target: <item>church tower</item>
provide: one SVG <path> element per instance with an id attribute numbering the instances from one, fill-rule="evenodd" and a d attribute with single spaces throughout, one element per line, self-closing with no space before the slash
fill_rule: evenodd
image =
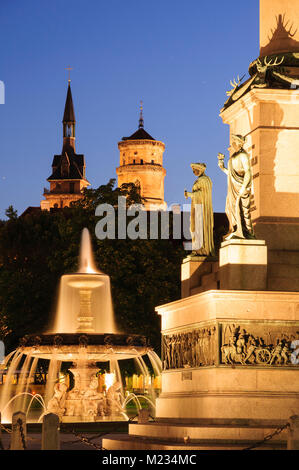
<path id="1" fill-rule="evenodd" d="M 144 205 L 147 210 L 163 210 L 167 207 L 164 198 L 164 179 L 167 171 L 163 168 L 163 155 L 165 148 L 165 143 L 156 140 L 144 130 L 144 124 L 142 104 L 141 102 L 139 125 L 138 130 L 129 137 L 123 137 L 118 146 L 120 153 L 120 165 L 116 170 L 118 178 L 118 187 L 125 183 L 134 183 L 140 187 L 140 194 L 145 200 Z"/>
<path id="2" fill-rule="evenodd" d="M 50 184 L 50 190 L 46 189 L 44 191 L 45 200 L 41 200 L 41 210 L 49 210 L 52 208 L 62 208 L 70 205 L 71 202 L 76 201 L 82 198 L 82 190 L 90 184 L 87 180 L 85 174 L 85 159 L 83 154 L 76 154 L 75 145 L 75 125 L 76 123 L 70 83 L 68 79 L 68 87 L 66 100 L 63 119 L 63 145 L 61 155 L 54 155 L 52 166 L 52 173 L 47 180 Z"/>

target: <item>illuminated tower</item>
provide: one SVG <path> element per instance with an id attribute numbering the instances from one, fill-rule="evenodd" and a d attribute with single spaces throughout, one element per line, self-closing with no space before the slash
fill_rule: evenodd
<path id="1" fill-rule="evenodd" d="M 68 87 L 63 120 L 63 145 L 61 155 L 54 155 L 52 166 L 52 173 L 47 180 L 50 184 L 50 190 L 45 189 L 44 194 L 45 200 L 41 200 L 41 209 L 62 208 L 70 205 L 71 202 L 76 201 L 82 198 L 82 190 L 90 184 L 85 177 L 85 159 L 83 154 L 76 154 L 75 147 L 75 116 L 71 90 L 70 79 L 68 81 Z"/>
<path id="2" fill-rule="evenodd" d="M 164 143 L 156 140 L 144 130 L 144 126 L 142 102 L 141 103 L 139 125 L 138 130 L 129 137 L 125 137 L 117 144 L 120 151 L 120 165 L 116 170 L 118 177 L 118 184 L 119 188 L 123 183 L 134 183 L 140 187 L 140 194 L 145 200 L 144 204 L 146 209 L 159 210 L 163 210 L 167 207 L 164 198 L 164 179 L 167 171 L 163 168 L 163 154 L 165 147 Z"/>

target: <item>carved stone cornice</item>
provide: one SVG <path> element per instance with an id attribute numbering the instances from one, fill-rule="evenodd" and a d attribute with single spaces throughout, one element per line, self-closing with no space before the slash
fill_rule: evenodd
<path id="1" fill-rule="evenodd" d="M 166 172 L 165 168 L 160 165 L 156 164 L 146 163 L 142 163 L 144 164 L 129 164 L 120 166 L 116 168 L 116 171 L 117 175 L 132 173 L 136 174 L 139 173 L 153 173 L 157 172 L 162 173 L 165 177 L 166 173 Z"/>

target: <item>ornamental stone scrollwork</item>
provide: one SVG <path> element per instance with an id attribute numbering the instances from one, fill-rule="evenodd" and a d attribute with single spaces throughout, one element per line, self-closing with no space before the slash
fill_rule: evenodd
<path id="1" fill-rule="evenodd" d="M 294 361 L 294 354 L 295 350 L 294 345 L 299 338 L 299 326 L 296 327 L 271 325 L 260 324 L 246 324 L 241 325 L 229 324 L 221 324 L 221 335 L 220 360 L 221 364 L 231 365 L 233 364 L 267 366 L 296 366 L 298 361 Z"/>
<path id="2" fill-rule="evenodd" d="M 85 348 L 88 346 L 88 342 L 89 342 L 88 336 L 84 335 L 80 335 L 79 339 L 79 343 L 80 347 Z"/>
<path id="3" fill-rule="evenodd" d="M 59 347 L 63 344 L 63 340 L 62 336 L 58 335 L 55 335 L 54 340 L 53 342 L 55 347 L 57 348 Z"/>
<path id="4" fill-rule="evenodd" d="M 215 324 L 185 332 L 181 332 L 162 336 L 162 356 L 163 370 L 193 367 L 210 366 L 216 364 L 217 350 L 216 325 Z"/>

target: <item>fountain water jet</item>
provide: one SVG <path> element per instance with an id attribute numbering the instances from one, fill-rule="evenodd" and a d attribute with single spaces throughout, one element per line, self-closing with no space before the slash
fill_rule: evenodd
<path id="1" fill-rule="evenodd" d="M 1 392 L 0 409 L 7 411 L 10 405 L 14 404 L 13 413 L 17 406 L 27 413 L 26 398 L 29 394 L 29 384 L 37 366 L 37 361 L 41 359 L 49 361 L 48 374 L 44 400 L 45 412 L 57 413 L 62 421 L 67 422 L 128 419 L 125 410 L 126 404 L 133 400 L 137 403 L 137 408 L 141 408 L 139 395 L 131 394 L 125 398 L 119 364 L 121 360 L 133 359 L 144 377 L 148 377 L 149 373 L 143 357 L 147 355 L 156 375 L 161 375 L 161 361 L 149 346 L 145 336 L 118 333 L 115 326 L 110 288 L 110 277 L 95 268 L 88 229 L 83 229 L 79 265 L 79 272 L 61 276 L 59 297 L 54 329 L 42 335 L 28 335 L 22 338 L 19 349 L 12 356 L 6 382 Z M 99 370 L 97 363 L 105 363 L 109 362 L 110 372 L 109 377 L 114 377 L 114 381 L 106 382 L 106 389 L 99 391 L 97 374 Z M 69 390 L 67 385 L 58 379 L 62 364 L 68 362 L 73 363 L 69 370 L 74 379 L 74 387 Z M 20 378 L 15 397 L 10 383 L 12 376 L 22 362 Z M 153 406 L 153 399 L 147 398 L 148 402 Z M 33 394 L 29 406 L 34 401 Z"/>
<path id="2" fill-rule="evenodd" d="M 110 285 L 110 278 L 96 268 L 93 258 L 90 236 L 88 230 L 85 228 L 82 233 L 81 245 L 79 261 L 79 271 L 76 273 L 63 275 L 61 278 L 57 311 L 54 326 L 52 332 L 67 333 L 117 333 L 115 325 Z"/>

